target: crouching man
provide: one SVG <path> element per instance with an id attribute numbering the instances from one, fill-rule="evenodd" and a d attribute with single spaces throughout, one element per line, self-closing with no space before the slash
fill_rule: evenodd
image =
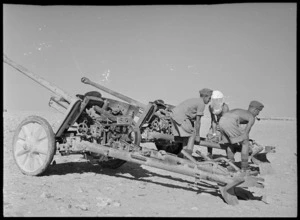
<path id="1" fill-rule="evenodd" d="M 242 145 L 241 156 L 241 167 L 242 171 L 246 171 L 248 169 L 248 165 L 249 149 L 250 145 L 249 140 L 249 134 L 251 129 L 255 122 L 256 117 L 260 112 L 264 106 L 263 104 L 257 101 L 251 101 L 249 105 L 248 110 L 240 109 L 235 109 L 231 110 L 223 115 L 220 119 L 219 124 L 220 130 L 227 139 L 230 144 L 236 144 L 240 143 Z M 234 161 L 234 149 L 231 147 L 227 147 L 227 155 L 229 160 Z M 240 125 L 244 125 L 243 124 L 247 126 L 243 130 Z"/>

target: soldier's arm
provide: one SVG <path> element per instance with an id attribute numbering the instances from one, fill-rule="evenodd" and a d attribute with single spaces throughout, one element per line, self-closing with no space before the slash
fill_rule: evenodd
<path id="1" fill-rule="evenodd" d="M 217 125 L 214 114 L 213 115 L 211 106 L 209 106 L 209 110 L 211 117 L 211 126 L 213 135 L 215 132 L 216 134 L 216 129 Z"/>
<path id="2" fill-rule="evenodd" d="M 223 108 L 222 112 L 223 110 L 222 114 L 223 114 L 229 111 L 229 106 L 226 104 L 225 103 Z"/>
<path id="3" fill-rule="evenodd" d="M 195 141 L 199 142 L 200 140 L 200 132 L 201 120 L 201 116 L 203 115 L 198 115 L 196 116 L 195 127 Z"/>
<path id="4" fill-rule="evenodd" d="M 197 107 L 196 120 L 194 125 L 195 127 L 195 141 L 199 142 L 200 140 L 200 130 L 201 122 L 201 118 L 204 114 L 205 107 L 204 103 L 199 102 Z"/>
<path id="5" fill-rule="evenodd" d="M 255 121 L 255 119 L 252 115 L 250 116 L 249 117 L 248 122 L 246 126 L 244 131 L 246 132 L 244 134 L 248 140 L 249 138 L 249 134 L 252 127 Z"/>

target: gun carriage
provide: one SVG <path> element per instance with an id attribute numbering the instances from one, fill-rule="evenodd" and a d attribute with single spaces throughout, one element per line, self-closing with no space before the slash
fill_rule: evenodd
<path id="1" fill-rule="evenodd" d="M 57 152 L 64 156 L 71 154 L 84 154 L 87 159 L 109 168 L 118 168 L 126 162 L 130 162 L 149 166 L 194 177 L 198 180 L 206 180 L 214 182 L 219 185 L 221 195 L 228 204 L 233 205 L 238 204 L 235 187 L 263 187 L 263 178 L 252 175 L 245 175 L 240 172 L 239 168 L 224 158 L 219 158 L 215 160 L 210 160 L 204 156 L 204 161 L 197 161 L 183 150 L 180 144 L 176 143 L 172 134 L 172 121 L 170 117 L 170 110 L 175 107 L 160 100 L 145 104 L 91 81 L 85 77 L 81 78 L 82 83 L 90 85 L 122 100 L 120 101 L 103 97 L 101 93 L 96 91 L 89 92 L 84 95 L 73 96 L 16 63 L 4 55 L 4 62 L 43 86 L 55 95 L 50 98 L 49 105 L 64 115 L 63 119 L 55 131 L 45 119 L 39 116 L 30 116 L 23 120 L 15 131 L 13 142 L 13 155 L 16 163 L 23 174 L 36 176 L 42 175 L 49 166 Z M 216 143 L 208 142 L 202 137 L 200 145 L 214 148 L 225 149 L 226 146 Z M 153 142 L 156 146 L 157 150 L 141 146 L 145 142 Z M 177 156 L 181 151 L 185 155 L 185 159 Z M 235 172 L 228 170 L 224 164 L 231 166 Z M 195 151 L 201 156 L 201 152 Z"/>

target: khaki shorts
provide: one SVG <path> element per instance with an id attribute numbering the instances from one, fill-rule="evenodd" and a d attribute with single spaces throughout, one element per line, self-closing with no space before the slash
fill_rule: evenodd
<path id="1" fill-rule="evenodd" d="M 192 123 L 189 119 L 185 119 L 182 124 L 178 124 L 176 121 L 172 120 L 173 123 L 172 130 L 174 136 L 187 137 L 192 136 L 194 132 L 194 127 Z"/>

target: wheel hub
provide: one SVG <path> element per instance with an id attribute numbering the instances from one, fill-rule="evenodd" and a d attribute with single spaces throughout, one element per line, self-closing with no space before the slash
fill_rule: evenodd
<path id="1" fill-rule="evenodd" d="M 23 145 L 23 149 L 27 151 L 30 150 L 30 145 L 29 147 L 26 143 Z"/>
<path id="2" fill-rule="evenodd" d="M 31 154 L 33 150 L 35 145 L 36 141 L 33 137 L 28 137 L 26 141 L 26 142 L 23 147 L 25 151 L 26 150 L 30 151 Z"/>

